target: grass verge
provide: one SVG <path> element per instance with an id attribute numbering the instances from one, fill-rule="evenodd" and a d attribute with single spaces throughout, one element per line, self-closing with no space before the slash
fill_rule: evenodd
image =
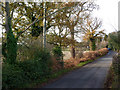
<path id="1" fill-rule="evenodd" d="M 111 66 L 108 73 L 107 77 L 104 84 L 104 88 L 120 88 L 119 83 L 120 85 L 119 79 L 119 75 L 116 75 L 114 71 L 112 66 Z"/>
<path id="2" fill-rule="evenodd" d="M 95 61 L 93 60 L 87 60 L 89 61 L 82 62 L 77 65 L 79 67 L 83 66 L 89 63 Z"/>
<path id="3" fill-rule="evenodd" d="M 108 72 L 108 74 L 105 81 L 104 86 L 104 88 L 111 88 L 111 87 L 113 80 L 114 75 L 113 71 L 112 66 L 111 66 Z"/>

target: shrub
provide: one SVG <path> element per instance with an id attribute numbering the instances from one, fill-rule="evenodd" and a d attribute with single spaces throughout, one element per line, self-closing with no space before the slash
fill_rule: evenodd
<path id="1" fill-rule="evenodd" d="M 59 62 L 58 63 L 58 59 L 57 61 L 55 57 L 52 57 L 52 72 L 54 72 L 58 71 L 62 68 Z"/>
<path id="2" fill-rule="evenodd" d="M 50 54 L 48 51 L 41 49 L 41 50 L 34 53 L 34 59 L 32 60 L 26 60 L 18 63 L 19 67 L 23 69 L 21 70 L 24 70 L 25 73 L 28 78 L 28 79 L 32 80 L 36 80 L 38 78 L 42 78 L 42 77 L 47 75 L 50 74 L 51 70 L 51 62 L 52 64 L 50 57 L 51 59 Z"/>
<path id="3" fill-rule="evenodd" d="M 105 88 L 120 88 L 120 53 L 119 53 L 117 54 L 116 54 L 113 56 L 112 65 L 108 74 L 105 84 Z"/>
<path id="4" fill-rule="evenodd" d="M 98 54 L 99 52 L 100 56 L 105 55 L 108 51 L 108 49 L 107 48 L 103 48 L 99 50 L 98 49 Z"/>
<path id="5" fill-rule="evenodd" d="M 76 56 L 78 58 L 82 58 L 83 56 L 83 52 L 81 51 L 77 51 Z"/>
<path id="6" fill-rule="evenodd" d="M 46 76 L 51 74 L 51 66 L 52 64 L 50 54 L 49 52 L 43 49 L 41 49 L 34 53 L 34 59 L 30 60 L 19 61 L 15 64 L 9 65 L 11 64 L 5 64 L 4 62 L 3 67 L 3 88 L 12 88 L 17 87 L 17 88 L 26 86 L 23 84 L 30 84 L 32 82 L 42 78 L 46 77 Z"/>
<path id="7" fill-rule="evenodd" d="M 116 73 L 114 74 L 120 75 L 120 53 L 118 53 L 118 54 L 113 56 L 112 64 L 114 72 Z"/>
<path id="8" fill-rule="evenodd" d="M 54 56 L 55 56 L 56 60 L 58 60 L 59 63 L 62 68 L 64 65 L 63 59 L 63 55 L 61 47 L 57 46 L 55 47 L 54 47 L 52 51 Z"/>
<path id="9" fill-rule="evenodd" d="M 81 62 L 83 62 L 88 60 L 88 58 L 82 58 L 78 61 Z"/>
<path id="10" fill-rule="evenodd" d="M 21 61 L 34 59 L 34 56 L 36 52 L 41 50 L 42 47 L 43 49 L 42 41 L 42 37 L 41 34 L 38 38 L 30 37 L 30 39 L 26 38 L 23 38 L 18 42 L 21 43 L 21 40 L 25 42 L 25 44 L 19 44 L 18 46 L 17 57 L 17 61 Z M 50 51 L 48 52 L 52 51 L 53 45 L 51 45 L 47 43 L 45 44 L 47 44 L 46 47 L 47 51 Z"/>
<path id="11" fill-rule="evenodd" d="M 77 66 L 77 64 L 80 62 L 78 61 L 80 60 L 71 58 L 67 60 L 64 60 L 64 68 L 68 68 L 72 67 Z"/>
<path id="12" fill-rule="evenodd" d="M 9 88 L 13 87 L 11 88 L 18 87 L 23 87 L 23 83 L 27 82 L 26 81 L 26 77 L 22 69 L 17 66 L 18 65 L 13 65 L 5 63 L 2 65 L 2 87 L 5 88 Z"/>
<path id="13" fill-rule="evenodd" d="M 84 58 L 95 59 L 96 58 L 96 54 L 98 54 L 94 51 L 88 51 L 90 52 L 86 52 L 83 54 Z"/>
<path id="14" fill-rule="evenodd" d="M 108 52 L 108 49 L 106 48 L 102 48 L 104 49 L 101 49 L 97 51 L 91 51 L 85 52 L 80 55 L 83 57 L 74 59 L 71 58 L 67 60 L 64 60 L 64 68 L 68 68 L 76 66 L 78 63 L 90 60 L 92 60 L 96 59 L 96 57 L 104 55 Z"/>
<path id="15" fill-rule="evenodd" d="M 63 54 L 61 48 L 62 47 L 57 46 L 53 48 L 53 54 L 56 58 L 57 56 L 57 60 L 62 60 L 63 58 Z"/>

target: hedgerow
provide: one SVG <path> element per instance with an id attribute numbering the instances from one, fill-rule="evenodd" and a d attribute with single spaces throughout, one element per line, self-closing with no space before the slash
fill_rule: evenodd
<path id="1" fill-rule="evenodd" d="M 83 53 L 83 56 L 79 58 L 74 58 L 76 59 L 71 58 L 67 60 L 64 60 L 64 68 L 69 68 L 75 66 L 81 62 L 82 62 L 90 60 L 95 60 L 96 58 L 96 57 L 105 55 L 108 51 L 108 49 L 107 48 L 103 48 L 97 51 L 91 51 Z"/>
<path id="2" fill-rule="evenodd" d="M 30 60 L 19 61 L 14 64 L 4 63 L 3 64 L 2 79 L 2 87 L 5 88 L 18 88 L 25 87 L 26 85 L 31 83 L 32 82 L 38 80 L 36 79 L 40 79 L 44 77 L 47 77 L 47 75 L 51 74 L 51 65 L 52 65 L 50 54 L 49 52 L 43 49 L 40 49 L 42 50 L 36 52 L 35 54 L 34 52 L 34 59 Z"/>

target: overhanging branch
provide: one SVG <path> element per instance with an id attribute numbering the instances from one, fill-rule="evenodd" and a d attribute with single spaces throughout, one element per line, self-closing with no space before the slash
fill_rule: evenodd
<path id="1" fill-rule="evenodd" d="M 16 6 L 17 2 L 15 2 L 12 9 L 11 16 L 11 20 L 13 17 L 13 12 L 14 14 L 15 4 Z"/>
<path id="2" fill-rule="evenodd" d="M 20 18 L 17 18 L 13 24 L 14 27 L 15 24 L 16 23 L 20 20 L 18 19 L 20 19 L 25 15 L 24 13 L 24 15 L 19 17 Z"/>
<path id="3" fill-rule="evenodd" d="M 4 12 L 0 12 L 0 15 L 2 15 L 2 17 L 5 17 L 3 13 Z"/>
<path id="4" fill-rule="evenodd" d="M 1 3 L 0 5 L 1 7 L 5 9 L 5 8 Z"/>
<path id="5" fill-rule="evenodd" d="M 5 27 L 5 24 L 1 24 L 0 22 L 0 26 L 1 25 Z"/>
<path id="6" fill-rule="evenodd" d="M 72 8 L 70 7 L 65 7 L 63 8 L 58 10 L 52 13 L 51 14 L 40 19 L 36 18 L 33 22 L 34 23 L 32 23 L 23 31 L 19 33 L 17 37 L 18 37 L 23 33 L 28 30 L 31 26 L 37 22 L 41 21 L 39 20 L 43 20 L 43 19 L 48 17 L 58 12 L 59 11 L 60 11 L 67 8 Z M 39 14 L 38 17 L 40 16 Z"/>

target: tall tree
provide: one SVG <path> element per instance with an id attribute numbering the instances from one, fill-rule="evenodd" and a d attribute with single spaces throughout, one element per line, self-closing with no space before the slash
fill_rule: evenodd
<path id="1" fill-rule="evenodd" d="M 7 38 L 7 42 L 4 43 L 6 44 L 3 44 L 6 49 L 4 51 L 4 57 L 5 57 L 7 62 L 13 64 L 11 63 L 15 63 L 16 58 L 17 54 L 17 44 L 18 38 L 28 30 L 31 26 L 40 21 L 44 19 L 42 18 L 46 18 L 44 17 L 39 17 L 41 16 L 41 12 L 38 16 L 35 17 L 37 17 L 33 22 L 29 22 L 26 24 L 24 24 L 24 26 L 21 25 L 19 21 L 20 21 L 21 18 L 22 17 L 24 16 L 22 14 L 20 17 L 16 18 L 16 20 L 12 19 L 16 16 L 14 16 L 14 11 L 17 11 L 18 7 L 19 5 L 20 7 L 20 3 L 14 2 L 16 3 L 13 3 L 5 2 L 5 4 L 1 2 L 0 3 L 0 7 L 1 5 L 3 10 L 4 8 L 4 11 L 5 15 L 1 12 L 0 13 L 2 16 L 6 16 L 5 17 L 4 20 L 5 18 L 5 22 L 1 23 L 0 25 L 4 26 L 5 28 Z M 69 7 L 64 7 L 60 9 L 59 9 L 55 11 L 54 11 L 45 17 L 47 18 L 61 10 L 66 9 L 64 8 L 68 8 Z M 21 11 L 24 11 L 24 9 L 23 7 Z M 15 31 L 16 29 L 17 33 L 12 32 Z M 24 19 L 21 20 L 22 21 L 26 21 Z M 13 28 L 16 26 L 18 28 Z M 25 11 L 25 14 L 24 15 L 27 13 Z M 19 26 L 18 24 L 19 22 Z M 22 28 L 23 27 L 25 28 Z"/>
<path id="2" fill-rule="evenodd" d="M 1 3 L 3 9 L 4 7 L 5 13 L 5 24 L 2 25 L 5 27 L 5 28 L 7 36 L 7 38 L 6 42 L 7 40 L 6 44 L 2 43 L 5 45 L 6 45 L 6 52 L 3 51 L 4 55 L 5 55 L 6 59 L 7 62 L 13 64 L 11 63 L 15 63 L 16 58 L 17 54 L 16 50 L 17 52 L 17 42 L 18 38 L 15 37 L 12 30 L 12 21 L 14 9 L 11 10 L 9 3 L 10 2 L 5 2 L 5 6 L 3 6 L 3 3 Z M 16 4 L 15 2 L 14 6 L 14 8 Z"/>
<path id="3" fill-rule="evenodd" d="M 97 19 L 99 18 L 88 18 L 87 17 L 86 22 L 83 22 L 85 23 L 81 25 L 82 31 L 84 35 L 83 39 L 89 41 L 90 50 L 93 50 L 93 52 L 96 48 L 96 39 L 102 37 L 100 36 L 104 34 L 104 30 L 98 30 L 101 26 L 102 24 L 100 20 Z"/>
<path id="4" fill-rule="evenodd" d="M 74 2 L 69 2 L 69 5 L 74 5 L 74 7 L 73 7 L 68 10 L 67 10 L 65 14 L 62 15 L 65 16 L 66 20 L 64 24 L 69 28 L 71 39 L 73 41 L 75 40 L 75 34 L 77 34 L 81 31 L 79 27 L 78 29 L 78 25 L 80 25 L 84 20 L 84 19 L 88 17 L 91 11 L 93 11 L 94 8 L 96 8 L 96 4 L 94 2 L 86 1 L 82 1 L 78 3 Z M 71 44 L 71 55 L 74 59 L 75 57 L 75 42 L 73 42 Z"/>
<path id="5" fill-rule="evenodd" d="M 78 25 L 80 25 L 84 19 L 88 17 L 91 11 L 94 11 L 92 10 L 98 6 L 93 2 L 89 1 L 80 1 L 82 2 L 77 3 L 79 2 L 75 3 L 77 2 L 69 2 L 62 5 L 67 5 L 68 7 L 72 7 L 64 10 L 63 10 L 59 13 L 55 14 L 57 18 L 54 19 L 55 27 L 57 27 L 60 33 L 63 34 L 64 33 L 61 33 L 63 30 L 63 28 L 68 28 L 65 30 L 68 30 L 66 31 L 70 33 L 69 34 L 71 37 L 71 39 L 69 40 L 73 41 L 69 44 L 71 44 L 71 55 L 74 59 L 75 57 L 75 35 L 79 33 L 81 31 L 79 27 L 78 29 Z M 58 37 L 62 38 L 61 36 L 58 32 L 59 36 L 58 34 L 57 36 L 55 32 L 54 34 L 51 35 L 55 35 L 58 39 Z M 62 41 L 64 39 L 61 39 L 61 40 Z M 60 39 L 59 42 L 60 44 Z M 61 5 L 60 3 L 59 5 Z"/>
<path id="6" fill-rule="evenodd" d="M 61 47 L 61 46 L 65 46 L 69 41 L 66 40 L 68 40 L 67 37 L 69 33 L 69 30 L 66 26 L 64 22 L 66 22 L 66 17 L 62 15 L 66 13 L 65 10 L 62 10 L 62 11 L 54 15 L 54 19 L 52 21 L 52 25 L 53 25 L 51 29 L 47 35 L 47 41 L 52 44 L 57 45 Z M 59 3 L 58 2 L 59 6 L 64 3 Z"/>

